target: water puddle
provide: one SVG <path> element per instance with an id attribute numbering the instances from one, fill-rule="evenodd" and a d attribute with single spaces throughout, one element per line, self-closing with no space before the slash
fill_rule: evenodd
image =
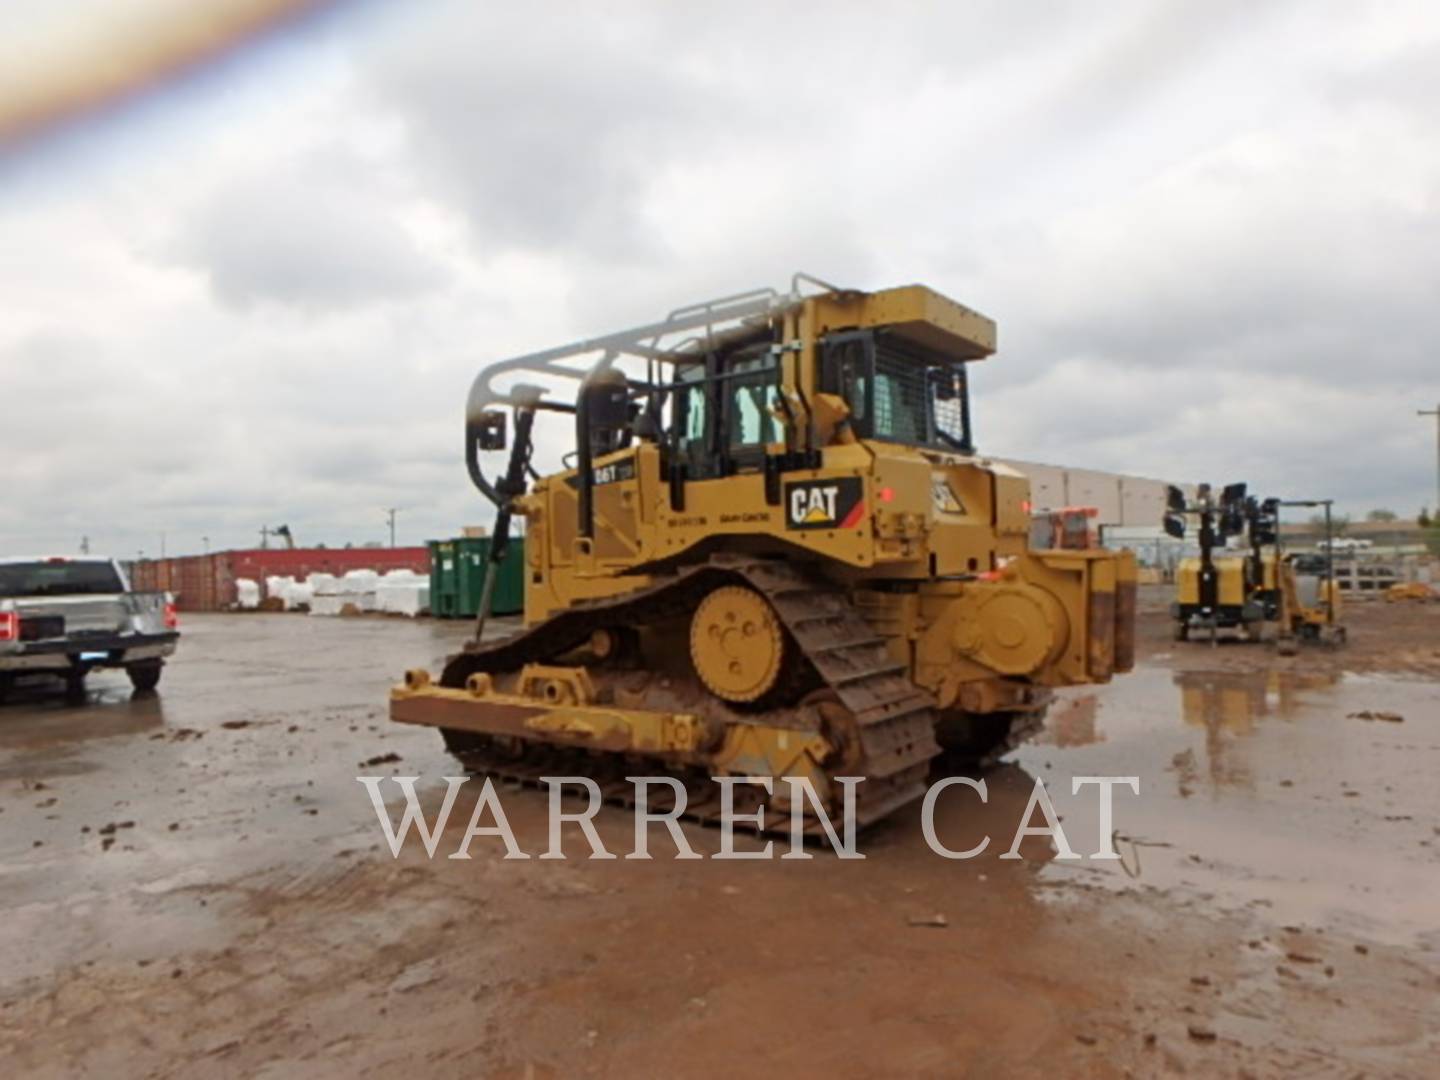
<path id="1" fill-rule="evenodd" d="M 1075 850 L 1090 855 L 1098 849 L 1099 805 L 1094 786 L 1072 795 L 1071 780 L 1076 775 L 1137 776 L 1141 793 L 1115 788 L 1114 819 L 1121 861 L 1047 862 L 1040 878 L 1047 881 L 1082 879 L 1109 887 L 1152 886 L 1224 906 L 1263 909 L 1279 924 L 1339 925 L 1381 940 L 1440 939 L 1440 803 L 1434 777 L 1440 766 L 1440 686 L 1430 681 L 1296 672 L 1210 673 L 1149 668 L 1104 687 L 1069 695 L 1054 708 L 1044 739 L 1021 749 L 1013 760 L 1024 771 L 1044 779 Z"/>

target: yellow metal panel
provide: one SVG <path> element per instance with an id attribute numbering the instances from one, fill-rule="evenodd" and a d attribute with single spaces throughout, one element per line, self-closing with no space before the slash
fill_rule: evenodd
<path id="1" fill-rule="evenodd" d="M 1245 559 L 1236 557 L 1227 557 L 1214 560 L 1218 575 L 1217 590 L 1217 603 L 1222 606 L 1242 606 L 1246 600 L 1245 579 Z"/>
<path id="2" fill-rule="evenodd" d="M 816 337 L 833 330 L 887 326 L 914 343 L 959 359 L 978 360 L 995 353 L 997 340 L 996 324 L 992 320 L 924 286 L 912 285 L 867 294 L 857 293 L 828 294 L 809 301 L 814 311 L 813 326 Z"/>
<path id="3" fill-rule="evenodd" d="M 987 466 L 994 478 L 995 500 L 995 522 L 997 533 L 1001 536 L 1028 538 L 1030 515 L 1027 505 L 1029 498 L 1029 481 L 1023 474 L 999 463 L 987 462 Z"/>
<path id="4" fill-rule="evenodd" d="M 1200 602 L 1199 584 L 1201 561 L 1197 558 L 1189 557 L 1180 559 L 1176 569 L 1177 602 L 1186 605 L 1194 605 Z"/>
<path id="5" fill-rule="evenodd" d="M 1212 558 L 1217 574 L 1217 605 L 1238 607 L 1244 604 L 1246 597 L 1244 584 L 1245 558 L 1231 555 Z M 1178 563 L 1176 574 L 1177 590 L 1177 601 L 1182 604 L 1195 605 L 1201 602 L 1199 584 L 1202 565 L 1200 558 L 1186 557 Z"/>

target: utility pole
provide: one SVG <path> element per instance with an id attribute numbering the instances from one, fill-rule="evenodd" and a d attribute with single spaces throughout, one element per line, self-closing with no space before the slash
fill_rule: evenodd
<path id="1" fill-rule="evenodd" d="M 86 555 L 90 554 L 90 544 L 88 536 L 82 536 L 80 547 L 80 553 Z"/>
<path id="2" fill-rule="evenodd" d="M 390 507 L 384 510 L 388 518 L 390 545 L 392 549 L 396 546 L 396 517 L 399 508 Z"/>
<path id="3" fill-rule="evenodd" d="M 210 538 L 207 536 L 202 536 L 202 542 L 203 552 L 208 555 L 209 552 Z"/>
<path id="4" fill-rule="evenodd" d="M 1435 410 L 1417 410 L 1417 416 L 1436 416 L 1437 444 L 1437 501 L 1435 505 L 1435 514 L 1440 517 L 1440 403 Z"/>
<path id="5" fill-rule="evenodd" d="M 261 546 L 261 550 L 268 549 L 268 540 L 270 533 L 269 527 L 263 525 L 260 529 Z"/>

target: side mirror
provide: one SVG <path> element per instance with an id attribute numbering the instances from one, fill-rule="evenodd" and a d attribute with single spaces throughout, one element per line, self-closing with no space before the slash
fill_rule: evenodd
<path id="1" fill-rule="evenodd" d="M 1183 513 L 1185 509 L 1185 497 L 1181 489 L 1173 485 L 1167 485 L 1167 509 L 1172 513 Z"/>
<path id="2" fill-rule="evenodd" d="M 1185 535 L 1185 522 L 1183 517 L 1177 514 L 1167 513 L 1163 519 L 1162 524 L 1165 533 L 1175 539 L 1183 539 Z"/>
<path id="3" fill-rule="evenodd" d="M 480 448 L 487 451 L 504 450 L 507 445 L 507 422 L 505 412 L 496 410 L 488 410 L 481 415 L 478 433 L 478 440 Z"/>

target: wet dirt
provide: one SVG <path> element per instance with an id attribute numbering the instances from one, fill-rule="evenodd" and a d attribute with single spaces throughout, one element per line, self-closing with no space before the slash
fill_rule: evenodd
<path id="1" fill-rule="evenodd" d="M 466 860 L 454 858 L 480 786 L 464 784 L 432 861 L 415 840 L 392 859 L 358 775 L 413 776 L 432 816 L 456 767 L 432 732 L 387 724 L 384 690 L 407 666 L 435 666 L 469 629 L 457 623 L 269 615 L 192 617 L 157 695 L 133 698 L 123 676 L 97 675 L 85 705 L 34 695 L 0 708 L 0 1052 L 11 1075 L 380 1075 L 399 1067 L 435 1076 L 726 1075 L 758 1069 L 802 1075 L 1429 1075 L 1440 1044 L 1440 634 L 1440 605 L 1352 605 L 1350 648 L 1279 658 L 1269 646 L 1172 644 L 1158 592 L 1143 602 L 1140 669 L 1108 686 L 1064 693 L 1039 740 L 983 776 L 989 800 L 958 784 L 936 798 L 935 837 L 954 850 L 989 844 L 975 859 L 945 860 L 926 846 L 918 805 L 860 836 L 864 859 L 678 860 L 664 829 L 651 831 L 652 861 L 591 859 L 577 830 L 565 831 L 566 860 L 504 860 L 497 838 L 477 837 Z M 1140 791 L 1115 790 L 1113 827 L 1120 860 L 1059 859 L 1050 837 L 1029 836 L 1004 860 L 1038 778 L 1045 782 L 1073 850 L 1088 857 L 1103 846 L 1095 787 L 1072 794 L 1074 776 L 1138 776 Z M 547 848 L 546 793 L 505 788 L 500 797 L 521 849 L 536 857 Z M 603 844 L 621 856 L 633 850 L 632 816 L 607 806 L 595 822 Z M 700 854 L 719 851 L 718 831 L 687 825 L 684 835 Z M 1401 723 L 1355 719 L 1364 711 L 1400 714 Z"/>

